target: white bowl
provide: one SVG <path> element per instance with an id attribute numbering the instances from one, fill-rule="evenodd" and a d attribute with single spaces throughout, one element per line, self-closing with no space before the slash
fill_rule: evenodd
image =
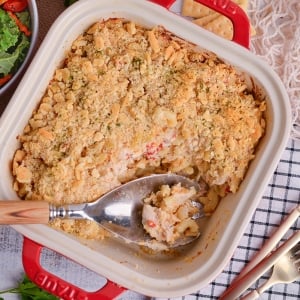
<path id="1" fill-rule="evenodd" d="M 200 46 L 216 53 L 219 57 L 232 64 L 242 72 L 247 73 L 262 90 L 267 99 L 267 126 L 266 133 L 258 148 L 257 153 L 238 192 L 223 199 L 215 212 L 208 222 L 201 237 L 195 244 L 176 256 L 155 256 L 147 255 L 136 248 L 109 238 L 103 242 L 83 241 L 44 225 L 13 226 L 15 229 L 30 239 L 64 255 L 120 285 L 143 294 L 155 297 L 176 297 L 189 294 L 201 289 L 215 279 L 228 263 L 246 228 L 280 159 L 290 133 L 291 119 L 289 100 L 282 83 L 273 71 L 261 60 L 239 45 L 222 39 L 204 30 L 184 19 L 151 2 L 136 0 L 104 0 L 100 1 L 88 0 L 81 0 L 65 11 L 57 20 L 51 28 L 23 79 L 0 120 L 0 164 L 2 168 L 0 186 L 0 199 L 13 199 L 17 197 L 12 187 L 11 160 L 18 145 L 16 137 L 23 129 L 40 99 L 55 69 L 61 62 L 72 41 L 89 26 L 100 19 L 112 17 L 123 17 L 134 21 L 145 26 L 160 24 L 173 33 Z"/>

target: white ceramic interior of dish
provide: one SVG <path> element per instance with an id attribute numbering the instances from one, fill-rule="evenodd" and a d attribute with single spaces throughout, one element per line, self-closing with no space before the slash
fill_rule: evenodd
<path id="1" fill-rule="evenodd" d="M 5 84 L 1 89 L 0 87 L 0 95 L 7 91 L 9 89 L 15 84 L 16 80 L 20 80 L 19 75 L 23 72 L 29 61 L 32 56 L 34 50 L 37 42 L 39 25 L 39 21 L 37 5 L 35 0 L 29 0 L 28 3 L 28 9 L 30 13 L 31 21 L 31 26 L 30 31 L 31 29 L 30 45 L 28 51 L 24 60 L 17 71 L 9 81 L 9 82 Z"/>
<path id="2" fill-rule="evenodd" d="M 108 239 L 102 242 L 84 241 L 55 230 L 45 225 L 13 226 L 16 230 L 33 240 L 70 258 L 113 281 L 127 288 L 149 296 L 160 297 L 177 297 L 197 291 L 213 281 L 229 261 L 264 192 L 269 180 L 275 169 L 286 144 L 290 129 L 290 108 L 288 98 L 282 84 L 272 70 L 262 61 L 241 46 L 224 40 L 204 30 L 184 19 L 153 3 L 139 0 L 105 0 L 101 1 L 81 0 L 63 13 L 57 20 L 50 30 L 8 106 L 0 120 L 0 162 L 1 168 L 0 199 L 15 199 L 16 195 L 12 188 L 11 160 L 18 145 L 16 137 L 23 129 L 42 96 L 55 68 L 62 62 L 65 51 L 73 40 L 89 26 L 99 20 L 111 17 L 121 17 L 132 20 L 144 26 L 162 25 L 170 31 L 181 37 L 216 53 L 222 58 L 248 74 L 263 88 L 263 93 L 267 96 L 268 114 L 267 132 L 259 146 L 257 153 L 238 192 L 223 199 L 204 229 L 201 238 L 195 243 L 176 255 L 161 256 L 149 255 L 134 247 L 112 239 Z"/>

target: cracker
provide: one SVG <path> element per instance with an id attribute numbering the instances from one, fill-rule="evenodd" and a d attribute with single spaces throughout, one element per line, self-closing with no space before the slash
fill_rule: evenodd
<path id="1" fill-rule="evenodd" d="M 183 3 L 181 12 L 183 16 L 192 17 L 197 19 L 202 18 L 215 13 L 215 11 L 202 4 L 199 3 L 194 0 L 184 0 Z M 248 0 L 231 0 L 237 4 L 245 11 L 247 10 L 248 2 Z"/>
<path id="2" fill-rule="evenodd" d="M 256 35 L 256 31 L 254 27 L 250 24 L 250 34 L 251 36 L 255 36 Z"/>
<path id="3" fill-rule="evenodd" d="M 248 4 L 248 0 L 237 0 L 235 1 L 236 0 L 232 1 L 236 3 L 246 12 L 247 12 Z"/>
<path id="4" fill-rule="evenodd" d="M 193 23 L 194 23 L 222 37 L 227 39 L 232 40 L 233 36 L 233 27 L 232 23 L 230 19 L 207 7 L 194 0 L 184 0 L 182 8 L 182 15 L 185 16 L 194 18 Z M 248 0 L 231 0 L 238 5 L 247 13 Z M 255 35 L 255 30 L 250 24 L 250 32 L 251 36 Z"/>
<path id="5" fill-rule="evenodd" d="M 211 9 L 204 5 L 199 3 L 194 0 L 184 0 L 182 8 L 182 15 L 188 17 L 194 18 L 193 23 L 194 23 L 222 37 L 227 39 L 232 40 L 233 34 L 233 27 L 232 23 L 229 18 L 226 17 Z M 248 4 L 248 0 L 231 0 L 238 5 L 247 13 Z M 250 32 L 251 36 L 256 35 L 255 29 L 250 25 Z"/>
<path id="6" fill-rule="evenodd" d="M 198 25 L 203 27 L 204 26 L 211 22 L 222 15 L 218 14 L 220 13 L 215 12 L 213 13 L 201 18 L 194 19 L 193 22 Z"/>
<path id="7" fill-rule="evenodd" d="M 193 0 L 184 0 L 183 2 L 181 15 L 196 18 L 201 18 L 209 15 L 215 12 L 215 11 L 211 9 L 206 6 L 199 3 Z"/>
<path id="8" fill-rule="evenodd" d="M 181 14 L 184 16 L 190 16 L 192 14 L 193 10 L 193 5 L 194 1 L 192 0 L 184 0 L 182 6 Z"/>
<path id="9" fill-rule="evenodd" d="M 233 36 L 233 26 L 231 20 L 226 17 L 221 15 L 212 21 L 202 27 L 226 39 L 231 40 L 232 40 Z"/>

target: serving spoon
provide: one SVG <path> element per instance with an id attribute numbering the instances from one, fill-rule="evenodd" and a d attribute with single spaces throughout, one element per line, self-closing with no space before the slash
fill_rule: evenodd
<path id="1" fill-rule="evenodd" d="M 183 176 L 172 174 L 155 174 L 133 180 L 118 187 L 105 194 L 93 202 L 81 204 L 70 204 L 57 207 L 44 201 L 22 201 L 6 200 L 0 201 L 0 224 L 46 224 L 50 221 L 56 218 L 69 219 L 88 219 L 96 222 L 114 235 L 123 239 L 127 242 L 146 246 L 162 250 L 168 248 L 172 248 L 185 245 L 191 242 L 199 236 L 189 236 L 179 239 L 173 244 L 169 244 L 153 240 L 145 231 L 142 224 L 142 217 L 143 201 L 151 192 L 155 192 L 163 185 L 173 185 L 179 183 L 184 187 L 188 188 L 193 187 L 198 191 L 200 190 L 198 183 Z M 193 219 L 198 219 L 204 215 L 202 205 L 198 202 L 191 200 L 193 205 L 198 208 L 198 213 L 193 216 Z"/>

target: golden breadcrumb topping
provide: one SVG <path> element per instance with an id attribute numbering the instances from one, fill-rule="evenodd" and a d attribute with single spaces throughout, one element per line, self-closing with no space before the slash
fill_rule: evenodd
<path id="1" fill-rule="evenodd" d="M 62 65 L 55 72 L 38 107 L 34 112 L 23 132 L 18 138 L 21 144 L 13 159 L 14 188 L 21 198 L 29 200 L 44 200 L 58 205 L 89 202 L 123 183 L 146 174 L 172 172 L 181 174 L 201 182 L 206 188 L 200 200 L 205 204 L 205 211 L 210 214 L 214 211 L 221 197 L 230 192 L 235 193 L 244 177 L 250 161 L 254 158 L 255 147 L 264 132 L 265 122 L 263 115 L 266 108 L 265 101 L 257 97 L 253 91 L 249 90 L 242 75 L 232 66 L 219 59 L 215 54 L 199 49 L 194 45 L 177 37 L 160 26 L 148 29 L 123 19 L 110 19 L 94 24 L 74 41 Z M 52 225 L 87 238 L 101 238 L 105 235 L 104 231 L 92 222 L 57 220 Z"/>

